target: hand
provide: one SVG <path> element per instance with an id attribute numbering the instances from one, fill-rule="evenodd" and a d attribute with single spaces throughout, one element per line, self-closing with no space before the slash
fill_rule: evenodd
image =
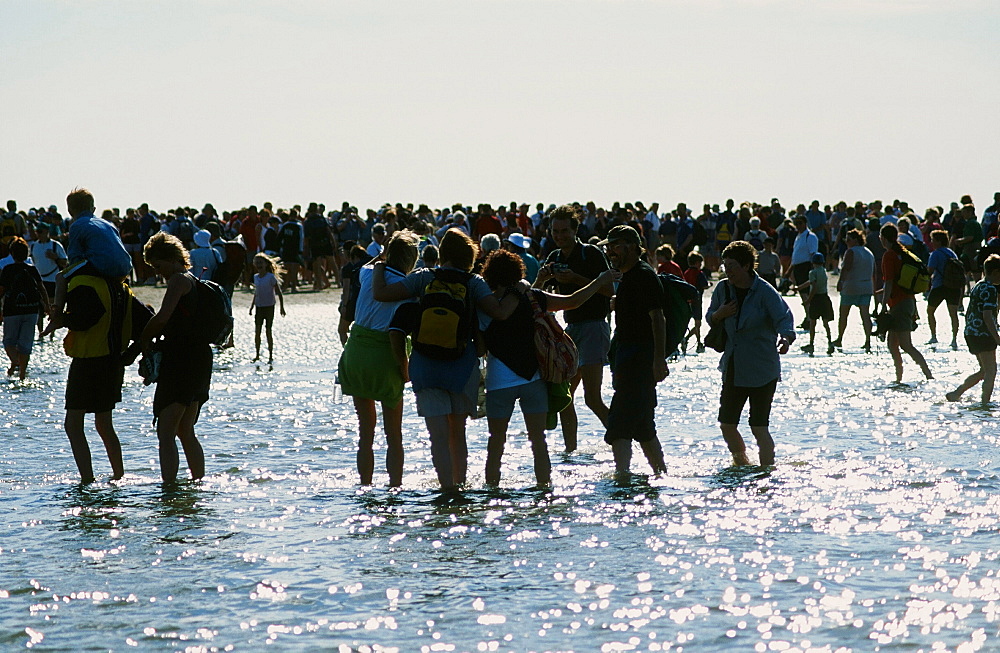
<path id="1" fill-rule="evenodd" d="M 669 372 L 666 361 L 663 359 L 655 359 L 653 362 L 653 373 L 654 381 L 658 383 L 664 380 L 668 376 Z"/>
<path id="2" fill-rule="evenodd" d="M 790 344 L 787 339 L 781 336 L 778 343 L 778 353 L 782 355 L 788 353 Z"/>
<path id="3" fill-rule="evenodd" d="M 286 316 L 286 312 L 283 306 L 281 306 L 280 309 L 280 315 L 281 317 L 285 317 Z"/>
<path id="4" fill-rule="evenodd" d="M 536 282 L 543 283 L 554 277 L 551 269 L 551 264 L 548 264 L 541 267 L 536 278 Z"/>
<path id="5" fill-rule="evenodd" d="M 252 315 L 253 313 L 253 305 L 251 305 L 248 312 L 248 315 Z"/>
<path id="6" fill-rule="evenodd" d="M 600 285 L 609 286 L 613 286 L 613 284 L 620 281 L 622 274 L 619 270 L 609 269 L 601 273 L 598 278 Z"/>
<path id="7" fill-rule="evenodd" d="M 735 315 L 738 309 L 738 303 L 736 299 L 734 299 L 723 304 L 717 309 L 713 315 L 713 323 L 717 324 L 721 321 L 731 316 Z"/>
<path id="8" fill-rule="evenodd" d="M 567 270 L 553 272 L 553 275 L 559 284 L 571 284 L 584 285 L 590 281 L 572 271 L 567 269 Z M 583 279 L 584 284 L 580 284 L 581 279 Z"/>

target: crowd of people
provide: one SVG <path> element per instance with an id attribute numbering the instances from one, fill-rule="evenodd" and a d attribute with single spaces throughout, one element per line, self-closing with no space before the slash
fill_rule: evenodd
<path id="1" fill-rule="evenodd" d="M 274 307 L 284 316 L 284 292 L 341 288 L 338 331 L 344 347 L 337 376 L 345 394 L 352 396 L 358 418 L 357 468 L 363 485 L 373 482 L 375 429 L 380 408 L 388 444 L 385 463 L 391 486 L 403 483 L 402 401 L 409 382 L 429 436 L 433 463 L 442 489 L 461 487 L 467 480 L 466 419 L 481 412 L 489 424 L 486 481 L 499 484 L 507 428 L 516 404 L 521 406 L 540 486 L 551 482 L 546 430 L 560 427 L 566 452 L 577 448 L 577 415 L 573 398 L 582 383 L 585 404 L 602 424 L 619 476 L 629 473 L 634 440 L 654 473 L 666 471 L 655 424 L 656 386 L 667 377 L 670 356 L 703 352 L 708 340 L 721 353 L 719 427 L 736 465 L 751 464 L 738 424 L 746 404 L 761 466 L 776 461 L 769 415 L 784 355 L 801 331 L 808 333 L 807 355 L 815 355 L 817 326 L 822 322 L 829 356 L 841 350 L 852 307 L 859 308 L 866 352 L 874 335 L 885 335 L 898 384 L 902 382 L 904 352 L 932 379 L 932 371 L 912 340 L 924 291 L 900 280 L 905 267 L 930 276 L 924 307 L 933 345 L 937 343 L 936 308 L 944 301 L 950 317 L 952 350 L 958 348 L 959 313 L 965 308 L 965 342 L 980 368 L 945 398 L 952 402 L 980 382 L 982 402 L 990 402 L 996 373 L 997 287 L 1000 283 L 999 192 L 979 217 L 970 196 L 917 214 L 903 201 L 783 207 L 780 202 L 706 205 L 698 215 L 681 202 L 670 212 L 638 201 L 601 208 L 594 204 L 469 206 L 387 205 L 361 213 L 347 202 L 332 212 L 320 203 L 275 210 L 270 203 L 219 213 L 208 203 L 200 210 L 106 209 L 99 218 L 90 191 L 76 188 L 67 198 L 67 218 L 55 206 L 19 211 L 14 200 L 0 216 L 0 291 L 8 374 L 25 379 L 36 329 L 41 337 L 66 327 L 65 350 L 72 360 L 66 387 L 66 431 L 83 481 L 94 478 L 83 418 L 91 412 L 117 479 L 125 472 L 111 413 L 120 400 L 124 371 L 142 352 L 157 386 L 154 404 L 163 480 L 170 483 L 179 473 L 178 439 L 193 479 L 204 475 L 204 454 L 195 432 L 200 406 L 209 398 L 213 349 L 199 325 L 199 281 L 215 280 L 231 295 L 239 287 L 254 292 L 249 311 L 255 315 L 255 360 L 260 360 L 263 331 L 272 361 Z M 548 381 L 534 337 L 540 314 L 560 312 L 575 350 L 575 373 L 563 382 Z M 666 342 L 671 308 L 663 301 L 666 274 L 690 283 L 693 324 L 676 348 Z M 166 289 L 156 310 L 135 300 L 131 286 L 159 283 Z M 798 293 L 806 318 L 796 327 L 786 299 Z M 839 323 L 832 337 L 831 275 L 839 292 Z M 605 366 L 610 368 L 613 394 L 608 405 L 602 392 Z M 706 310 L 700 298 L 714 284 Z"/>

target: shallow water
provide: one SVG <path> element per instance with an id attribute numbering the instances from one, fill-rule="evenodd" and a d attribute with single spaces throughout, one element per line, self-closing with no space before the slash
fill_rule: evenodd
<path id="1" fill-rule="evenodd" d="M 596 421 L 578 397 L 581 448 L 562 455 L 559 431 L 550 432 L 555 488 L 533 491 L 530 448 L 514 415 L 500 491 L 483 490 L 486 430 L 481 420 L 469 425 L 471 488 L 458 500 L 437 494 L 427 440 L 409 390 L 406 399 L 406 471 L 402 490 L 387 491 L 385 470 L 376 473 L 376 488 L 358 488 L 354 465 L 355 417 L 334 384 L 338 352 L 333 305 L 315 297 L 290 306 L 288 319 L 276 319 L 278 345 L 274 367 L 252 364 L 251 323 L 238 309 L 239 346 L 217 357 L 212 394 L 198 427 L 208 458 L 208 478 L 168 492 L 159 487 L 151 392 L 131 373 L 115 421 L 125 449 L 127 476 L 121 483 L 108 483 L 108 464 L 96 433 L 90 437 L 99 482 L 81 489 L 61 423 L 66 361 L 57 342 L 37 347 L 28 383 L 1 385 L 0 416 L 0 650 L 256 650 L 269 643 L 283 650 L 517 651 L 536 650 L 626 651 L 999 650 L 1000 461 L 996 409 L 944 402 L 942 395 L 973 369 L 970 353 L 925 350 L 937 380 L 921 383 L 916 365 L 907 364 L 908 386 L 892 387 L 892 364 L 882 344 L 872 356 L 861 353 L 855 314 L 844 354 L 807 358 L 792 346 L 772 416 L 779 466 L 771 473 L 733 470 L 715 422 L 719 376 L 716 353 L 684 357 L 659 389 L 658 422 L 670 475 L 621 487 L 611 480 L 611 457 Z M 646 471 L 637 450 L 633 467 Z"/>

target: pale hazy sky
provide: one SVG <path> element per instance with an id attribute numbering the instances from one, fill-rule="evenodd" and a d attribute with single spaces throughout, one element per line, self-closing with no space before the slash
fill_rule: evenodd
<path id="1" fill-rule="evenodd" d="M 16 198 L 22 206 L 57 203 L 77 184 L 92 188 L 100 207 L 200 205 L 209 200 L 222 210 L 271 200 L 277 207 L 319 200 L 333 207 L 346 199 L 361 207 L 399 201 L 436 205 L 483 202 L 658 201 L 664 204 L 780 199 L 784 202 L 906 198 L 919 209 L 970 193 L 982 209 L 1000 187 L 1000 3 L 993 0 L 631 0 L 209 1 L 201 2 L 0 0 L 0 199 Z"/>

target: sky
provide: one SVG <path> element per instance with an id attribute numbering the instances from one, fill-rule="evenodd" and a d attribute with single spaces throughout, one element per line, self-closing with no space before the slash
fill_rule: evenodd
<path id="1" fill-rule="evenodd" d="M 101 208 L 199 206 L 211 201 L 220 211 L 271 201 L 276 207 L 317 202 L 373 207 L 385 203 L 469 204 L 657 201 L 666 206 L 780 198 L 784 204 L 903 198 L 918 209 L 954 201 L 967 192 L 984 208 L 1000 188 L 1000 3 L 990 0 L 563 0 L 205 1 L 0 0 L 0 200 L 14 198 L 23 206 L 59 204 L 74 186 L 89 187 Z"/>

